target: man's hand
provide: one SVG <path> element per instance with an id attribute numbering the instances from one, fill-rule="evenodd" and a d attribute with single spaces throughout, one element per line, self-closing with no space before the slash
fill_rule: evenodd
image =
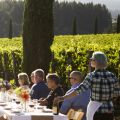
<path id="1" fill-rule="evenodd" d="M 43 105 L 47 105 L 47 103 L 48 103 L 46 99 L 41 100 L 43 99 L 39 100 L 40 104 L 40 105 L 45 106 Z"/>

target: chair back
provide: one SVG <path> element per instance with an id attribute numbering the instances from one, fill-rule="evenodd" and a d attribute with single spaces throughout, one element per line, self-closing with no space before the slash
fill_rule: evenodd
<path id="1" fill-rule="evenodd" d="M 75 111 L 74 109 L 70 109 L 68 113 L 67 114 L 69 120 L 82 120 L 83 116 L 84 116 L 84 112 L 81 110 Z"/>
<path id="2" fill-rule="evenodd" d="M 73 120 L 74 114 L 75 116 L 75 111 L 72 109 L 70 109 L 67 114 L 69 120 Z"/>
<path id="3" fill-rule="evenodd" d="M 74 120 L 82 120 L 84 115 L 84 112 L 80 111 L 75 111 L 75 113 L 73 119 Z"/>

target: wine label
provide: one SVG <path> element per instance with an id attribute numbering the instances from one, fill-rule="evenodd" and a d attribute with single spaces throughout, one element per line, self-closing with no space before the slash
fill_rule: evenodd
<path id="1" fill-rule="evenodd" d="M 52 111 L 53 109 L 53 114 L 56 114 L 57 112 L 57 107 L 53 107 Z"/>

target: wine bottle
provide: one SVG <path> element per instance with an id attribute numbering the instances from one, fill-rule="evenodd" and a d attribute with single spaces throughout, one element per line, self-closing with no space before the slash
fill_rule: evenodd
<path id="1" fill-rule="evenodd" d="M 53 109 L 52 107 L 53 113 L 54 115 L 58 115 L 59 113 L 59 104 L 54 102 L 53 105 Z"/>

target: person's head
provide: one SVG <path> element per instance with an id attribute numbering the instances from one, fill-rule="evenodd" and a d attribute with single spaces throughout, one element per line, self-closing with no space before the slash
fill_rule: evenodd
<path id="1" fill-rule="evenodd" d="M 102 52 L 94 52 L 92 55 L 91 59 L 90 57 L 91 63 L 91 67 L 95 68 L 96 69 L 103 69 L 107 67 L 107 59 L 106 55 Z"/>
<path id="2" fill-rule="evenodd" d="M 59 84 L 60 80 L 59 76 L 55 73 L 50 73 L 52 74 L 48 74 L 46 77 L 47 82 L 48 86 L 48 88 L 52 89 L 56 88 Z"/>
<path id="3" fill-rule="evenodd" d="M 45 74 L 43 70 L 42 69 L 38 69 L 34 71 L 34 81 L 35 83 L 39 83 L 40 81 L 44 81 Z"/>
<path id="4" fill-rule="evenodd" d="M 70 80 L 71 85 L 72 85 L 82 82 L 82 74 L 78 71 L 72 71 L 70 74 L 69 80 Z"/>
<path id="5" fill-rule="evenodd" d="M 35 83 L 34 78 L 34 71 L 32 72 L 30 78 L 31 76 L 31 82 L 34 83 Z"/>
<path id="6" fill-rule="evenodd" d="M 19 73 L 18 76 L 18 81 L 20 86 L 28 85 L 29 87 L 29 83 L 30 84 L 28 75 L 25 73 Z"/>

